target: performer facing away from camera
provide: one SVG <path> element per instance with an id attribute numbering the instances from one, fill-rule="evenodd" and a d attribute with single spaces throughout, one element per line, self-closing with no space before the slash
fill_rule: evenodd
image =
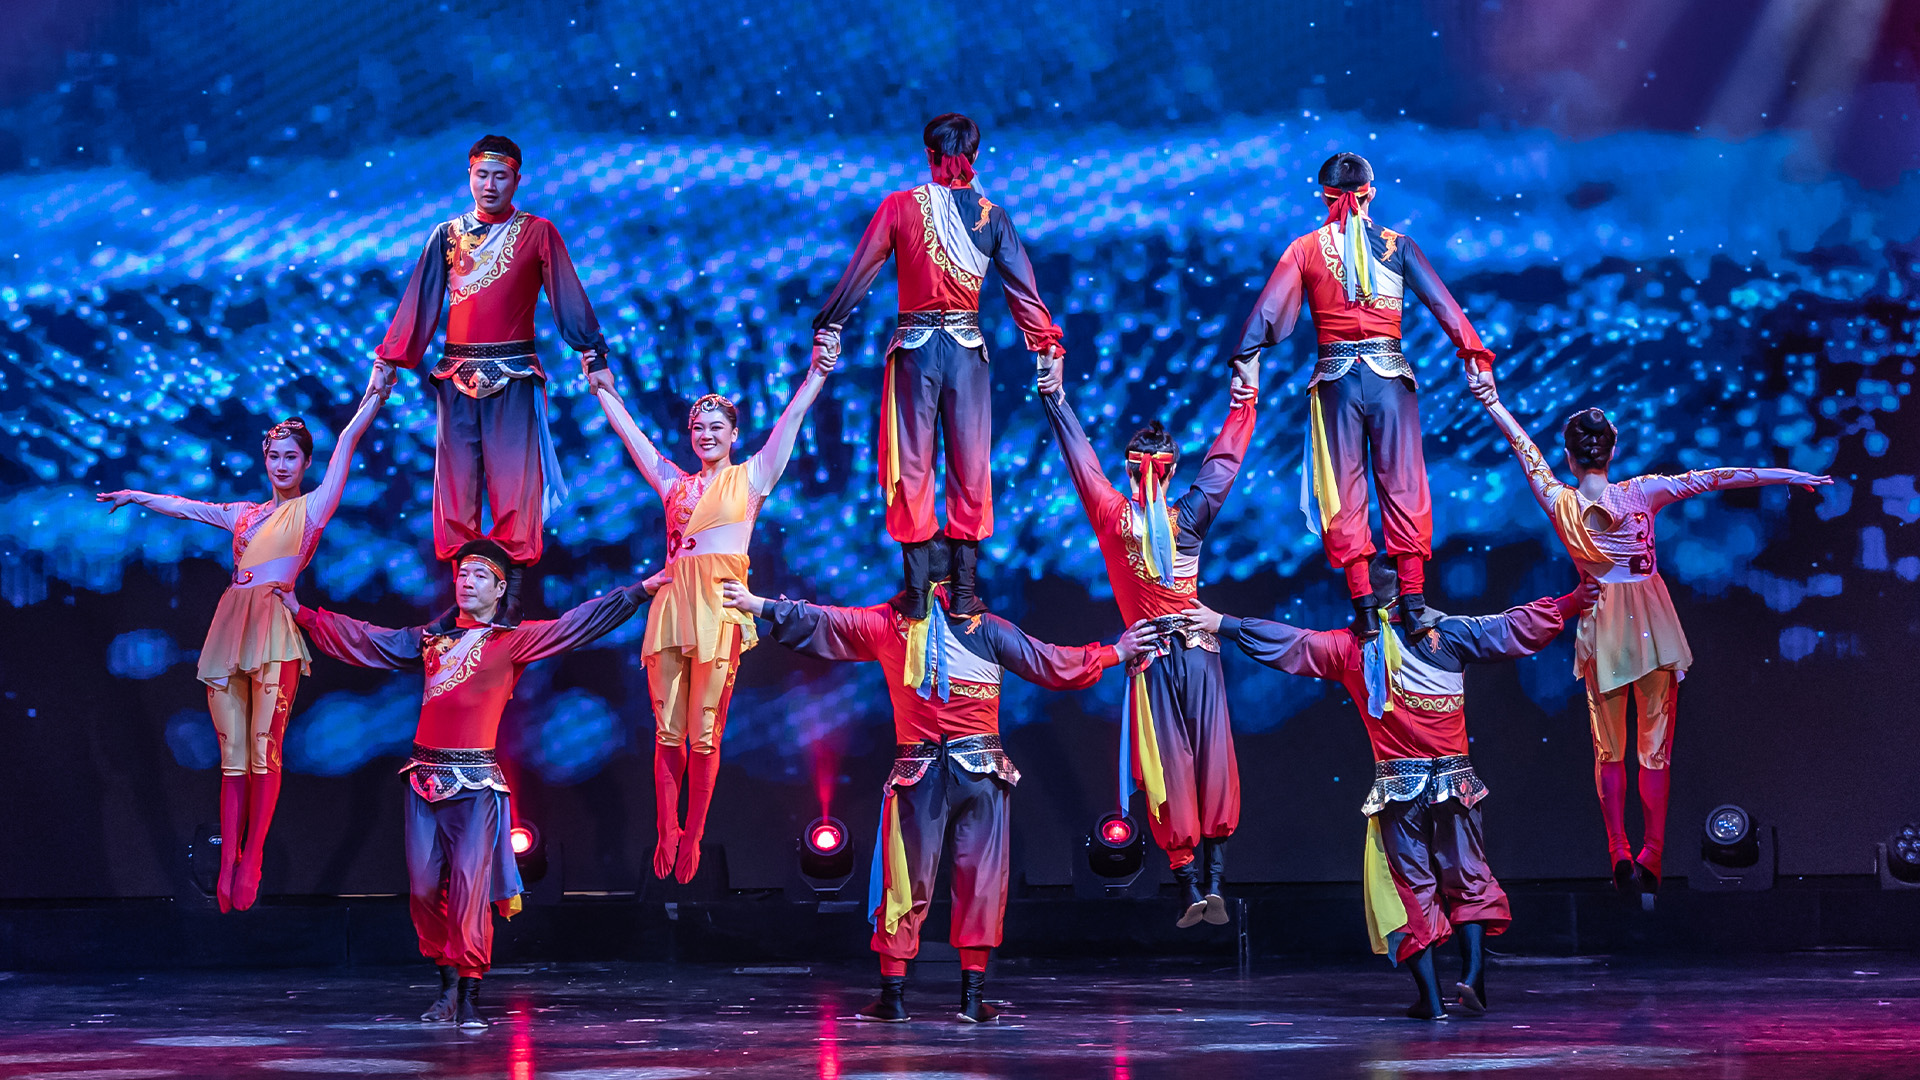
<path id="1" fill-rule="evenodd" d="M 690 442 L 701 469 L 689 474 L 665 457 L 639 428 L 614 390 L 602 388 L 597 395 L 611 423 L 643 476 L 660 496 L 666 511 L 667 561 L 650 608 L 642 653 L 657 723 L 655 761 L 657 840 L 653 862 L 655 875 L 689 883 L 700 865 L 700 847 L 720 764 L 719 749 L 740 655 L 758 642 L 753 618 L 722 604 L 721 584 L 748 580 L 748 550 L 757 514 L 788 464 L 802 424 L 836 363 L 838 351 L 829 344 L 817 344 L 808 372 L 762 447 L 744 463 L 734 464 L 731 455 L 739 436 L 738 411 L 729 399 L 710 392 L 693 403 L 688 419 Z M 679 806 L 683 775 L 686 779 L 687 809 L 683 826 Z"/>
<path id="2" fill-rule="evenodd" d="M 1595 756 L 1595 784 L 1603 814 L 1615 886 L 1623 893 L 1639 891 L 1649 905 L 1661 882 L 1665 823 L 1671 783 L 1670 760 L 1678 685 L 1693 661 L 1690 648 L 1656 563 L 1655 515 L 1666 506 L 1714 490 L 1782 484 L 1813 488 L 1831 483 L 1831 477 L 1783 468 L 1716 468 L 1675 475 L 1649 474 L 1613 483 L 1608 472 L 1618 441 L 1615 427 L 1598 407 L 1574 413 L 1561 432 L 1566 462 L 1576 481 L 1570 485 L 1555 476 L 1526 432 L 1502 404 L 1491 371 L 1470 375 L 1471 388 L 1507 439 L 1526 474 L 1533 493 L 1578 569 L 1599 581 L 1599 600 L 1579 622 L 1574 674 L 1585 681 Z M 1637 855 L 1631 848 L 1625 825 L 1629 693 L 1638 698 L 1638 786 L 1643 818 L 1643 841 Z"/>
<path id="3" fill-rule="evenodd" d="M 1589 578 L 1566 596 L 1541 599 L 1494 616 L 1466 617 L 1435 613 L 1418 639 L 1403 634 L 1388 618 L 1399 594 L 1393 569 L 1382 564 L 1372 569 L 1378 631 L 1364 639 L 1351 629 L 1312 631 L 1269 620 L 1223 616 L 1201 605 L 1186 613 L 1202 628 L 1237 642 L 1251 658 L 1282 671 L 1339 682 L 1358 706 L 1375 756 L 1375 780 L 1361 811 L 1369 818 L 1363 879 L 1367 924 L 1375 952 L 1409 966 L 1420 996 L 1407 1015 L 1420 1019 L 1445 1018 L 1431 950 L 1458 931 L 1463 971 L 1456 987 L 1459 1007 L 1473 1015 L 1486 1011 L 1483 938 L 1504 932 L 1510 921 L 1509 900 L 1487 864 L 1479 804 L 1488 793 L 1470 763 L 1464 699 L 1464 666 L 1527 656 L 1545 647 L 1597 592 Z"/>
<path id="4" fill-rule="evenodd" d="M 1240 334 L 1224 341 L 1222 363 L 1255 356 L 1291 334 L 1303 302 L 1311 309 L 1319 356 L 1309 384 L 1308 478 L 1303 478 L 1302 506 L 1333 567 L 1345 573 L 1355 613 L 1354 632 L 1370 638 L 1376 631 L 1369 567 L 1375 551 L 1368 520 L 1368 471 L 1379 500 L 1387 555 L 1393 559 L 1401 584 L 1401 619 L 1408 634 L 1425 632 L 1424 567 L 1432 548 L 1432 511 L 1424 458 L 1415 370 L 1401 350 L 1403 300 L 1409 289 L 1431 310 L 1469 368 L 1490 366 L 1493 358 L 1420 249 L 1409 237 L 1376 224 L 1369 218 L 1375 194 L 1373 169 L 1361 156 L 1343 151 L 1325 161 L 1318 176 L 1329 212 L 1323 226 L 1291 242 L 1263 288 Z"/>
<path id="5" fill-rule="evenodd" d="M 300 492 L 314 449 L 313 435 L 302 419 L 290 416 L 267 431 L 261 445 L 272 496 L 265 502 L 207 503 L 175 496 L 127 490 L 96 494 L 114 510 L 131 503 L 171 517 L 214 525 L 232 533 L 233 577 L 220 599 L 198 660 L 198 676 L 207 686 L 208 705 L 218 739 L 221 776 L 220 861 L 215 895 L 221 912 L 249 909 L 259 894 L 265 843 L 281 789 L 283 740 L 300 678 L 309 671 L 310 652 L 292 617 L 262 586 L 293 582 L 312 559 L 324 529 L 339 504 L 357 445 L 384 401 L 384 393 L 369 392 L 339 436 L 322 481 L 312 493 Z"/>
<path id="6" fill-rule="evenodd" d="M 417 368 L 434 339 L 444 304 L 449 312 L 445 346 L 426 378 L 439 407 L 432 509 L 436 560 L 447 562 L 462 545 L 483 535 L 497 542 L 514 562 L 506 606 L 507 620 L 518 619 L 520 570 L 541 558 L 545 519 L 567 496 L 547 423 L 546 372 L 535 352 L 534 313 L 544 286 L 561 340 L 580 354 L 590 388 L 613 390 L 606 343 L 562 238 L 551 221 L 515 208 L 513 200 L 522 175 L 521 148 L 505 137 L 488 134 L 468 151 L 468 178 L 474 209 L 432 229 L 377 354 L 372 379 L 390 387 L 398 367 Z M 482 493 L 492 511 L 493 527 L 481 533 Z"/>
<path id="7" fill-rule="evenodd" d="M 1116 602 L 1128 624 L 1152 619 L 1160 630 L 1156 643 L 1129 666 L 1120 740 L 1120 799 L 1123 812 L 1136 780 L 1145 792 L 1150 832 L 1167 855 L 1181 890 L 1180 927 L 1228 921 L 1223 895 L 1225 842 L 1237 826 L 1240 808 L 1239 783 L 1218 638 L 1189 624 L 1183 614 L 1195 601 L 1200 549 L 1237 477 L 1255 425 L 1257 380 L 1246 370 L 1258 361 L 1250 357 L 1230 382 L 1230 412 L 1187 493 L 1170 502 L 1168 493 L 1179 458 L 1178 444 L 1159 420 L 1133 435 L 1126 453 L 1130 495 L 1112 486 L 1062 387 L 1058 360 L 1039 380 L 1044 406 L 1105 559 Z"/>
<path id="8" fill-rule="evenodd" d="M 770 621 L 776 642 L 809 656 L 882 665 L 893 707 L 898 757 L 885 784 L 869 894 L 872 950 L 881 958 L 881 994 L 857 1014 L 861 1020 L 907 1021 L 904 993 L 907 963 L 916 956 L 946 835 L 953 836 L 951 942 L 960 953 L 963 983 L 958 1020 L 973 1023 L 993 1020 L 999 1011 L 985 1000 L 985 969 L 991 950 L 1000 943 L 1008 883 L 1010 840 L 1009 797 L 1020 776 L 999 741 L 1000 688 L 1006 671 L 1049 689 L 1077 689 L 1094 685 L 1106 668 L 1126 662 L 1151 644 L 1155 632 L 1151 623 L 1136 624 L 1113 646 L 1062 647 L 1034 640 L 1005 619 L 989 614 L 962 616 L 946 608 L 947 553 L 937 548 L 927 566 L 930 616 L 911 621 L 891 602 L 853 609 L 760 598 L 735 581 L 724 584 L 728 605 Z"/>
<path id="9" fill-rule="evenodd" d="M 644 586 L 637 582 L 575 607 L 554 620 L 529 621 L 510 626 L 499 623 L 510 560 L 502 546 L 483 538 L 466 542 L 454 555 L 456 613 L 425 626 L 393 630 L 297 603 L 290 586 L 273 586 L 320 652 L 359 667 L 423 671 L 426 680 L 412 757 L 404 768 L 412 788 L 406 799 L 406 846 L 411 914 L 422 954 L 437 965 L 442 993 L 421 1020 L 457 1022 L 463 1029 L 487 1027 L 478 1009 L 480 983 L 490 966 L 493 935 L 492 906 L 509 918 L 520 910 L 522 884 L 511 846 L 512 802 L 495 750 L 501 716 L 526 665 L 592 642 L 626 622 L 645 600 Z"/>
<path id="10" fill-rule="evenodd" d="M 898 322 L 887 349 L 878 446 L 879 480 L 887 504 L 887 531 L 902 546 L 905 582 L 899 609 L 911 620 L 927 617 L 926 568 L 935 545 L 949 545 L 953 569 L 950 610 L 968 616 L 986 611 L 977 587 L 978 546 L 993 531 L 991 385 L 985 341 L 978 320 L 980 296 L 989 267 L 998 269 L 1006 299 L 1029 352 L 1060 357 L 1062 334 L 1039 295 L 1033 269 L 1006 208 L 993 203 L 974 183 L 980 131 L 969 118 L 947 113 L 930 121 L 923 134 L 933 181 L 886 197 L 873 217 L 844 274 L 813 322 L 819 340 L 837 342 L 838 333 L 891 254 L 898 264 Z M 947 521 L 943 538 L 935 510 L 935 437 L 945 443 Z"/>

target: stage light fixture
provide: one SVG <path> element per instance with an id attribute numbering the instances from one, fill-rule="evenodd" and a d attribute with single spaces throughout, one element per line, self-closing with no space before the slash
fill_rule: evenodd
<path id="1" fill-rule="evenodd" d="M 808 823 L 797 842 L 799 875 L 809 890 L 817 897 L 833 897 L 850 881 L 854 867 L 854 854 L 847 826 L 836 818 L 824 815 Z"/>
<path id="2" fill-rule="evenodd" d="M 1920 823 L 1908 823 L 1892 835 L 1887 841 L 1877 844 L 1877 871 L 1882 887 L 1886 889 L 1920 889 Z"/>
<path id="3" fill-rule="evenodd" d="M 509 843 L 524 884 L 530 886 L 542 880 L 547 874 L 549 867 L 547 854 L 538 828 L 522 820 L 513 825 L 509 832 Z"/>
<path id="4" fill-rule="evenodd" d="M 1772 887 L 1777 871 L 1774 827 L 1756 825 L 1747 811 L 1733 803 L 1716 806 L 1705 819 L 1701 844 L 1702 875 L 1689 883 L 1699 888 L 1744 891 L 1764 890 Z"/>
<path id="5" fill-rule="evenodd" d="M 1087 866 L 1108 894 L 1123 890 L 1131 885 L 1141 872 L 1144 853 L 1144 839 L 1127 815 L 1116 812 L 1101 817 L 1089 832 L 1085 844 Z"/>

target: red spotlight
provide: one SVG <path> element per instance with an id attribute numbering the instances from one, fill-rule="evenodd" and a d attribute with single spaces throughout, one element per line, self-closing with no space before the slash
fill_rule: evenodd
<path id="1" fill-rule="evenodd" d="M 535 844 L 535 836 L 533 831 L 530 827 L 523 825 L 517 825 L 511 828 L 509 836 L 511 848 L 515 856 L 523 856 L 532 850 Z"/>
<path id="2" fill-rule="evenodd" d="M 1114 847 L 1124 847 L 1132 841 L 1134 833 L 1130 820 L 1124 817 L 1114 816 L 1100 823 L 1100 836 L 1105 843 Z"/>
<path id="3" fill-rule="evenodd" d="M 809 833 L 809 844 L 814 851 L 823 854 L 831 854 L 839 848 L 844 841 L 844 837 L 837 825 L 832 822 L 825 822 L 815 826 Z"/>

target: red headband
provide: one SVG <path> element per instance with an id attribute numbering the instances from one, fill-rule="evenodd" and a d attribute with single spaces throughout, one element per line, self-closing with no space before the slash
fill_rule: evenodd
<path id="1" fill-rule="evenodd" d="M 494 151 L 484 151 L 470 156 L 469 162 L 470 168 L 475 161 L 486 160 L 496 161 L 507 164 L 517 172 L 520 168 L 520 161 L 506 154 Z"/>
<path id="2" fill-rule="evenodd" d="M 504 582 L 507 577 L 506 570 L 496 561 L 488 557 L 478 554 L 470 554 L 459 560 L 456 570 L 463 569 L 470 562 L 480 562 L 492 571 L 498 579 Z"/>
<path id="3" fill-rule="evenodd" d="M 1129 466 L 1140 466 L 1140 474 L 1134 481 L 1135 500 L 1143 504 L 1152 503 L 1162 497 L 1165 480 L 1172 470 L 1176 459 L 1175 453 L 1168 451 L 1154 452 L 1130 451 L 1126 454 Z"/>
<path id="4" fill-rule="evenodd" d="M 972 162 L 963 155 L 940 155 L 931 165 L 933 178 L 935 182 L 947 187 L 965 187 L 972 183 L 976 175 Z"/>
<path id="5" fill-rule="evenodd" d="M 1351 191 L 1329 186 L 1323 186 L 1323 193 L 1331 200 L 1326 223 L 1344 222 L 1348 217 L 1360 213 L 1360 199 L 1373 195 L 1373 186 L 1369 183 Z"/>

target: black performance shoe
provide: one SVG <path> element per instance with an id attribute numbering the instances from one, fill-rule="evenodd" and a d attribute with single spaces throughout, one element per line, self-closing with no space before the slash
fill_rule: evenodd
<path id="1" fill-rule="evenodd" d="M 981 1023 L 995 1020 L 999 1015 L 999 1010 L 984 999 L 985 971 L 962 970 L 962 998 L 957 1020 L 968 1023 Z"/>
<path id="2" fill-rule="evenodd" d="M 1203 838 L 1202 857 L 1204 864 L 1202 893 L 1206 907 L 1203 917 L 1208 924 L 1224 925 L 1230 921 L 1223 895 L 1224 877 L 1224 847 L 1227 840 L 1223 838 Z"/>
<path id="3" fill-rule="evenodd" d="M 437 965 L 440 984 L 440 995 L 430 1008 L 421 1015 L 421 1021 L 431 1023 L 447 1022 L 453 1020 L 455 1015 L 457 982 L 457 973 L 454 967 L 447 965 Z"/>
<path id="4" fill-rule="evenodd" d="M 1432 629 L 1439 619 L 1426 608 L 1423 593 L 1408 593 L 1400 596 L 1398 600 L 1398 617 L 1404 635 L 1410 643 L 1416 641 Z"/>
<path id="5" fill-rule="evenodd" d="M 856 1020 L 863 1021 L 897 1023 L 910 1020 L 904 1002 L 905 976 L 882 976 L 879 996 L 856 1013 Z"/>
<path id="6" fill-rule="evenodd" d="M 931 545 L 942 541 L 937 538 L 931 541 L 907 542 L 901 544 L 905 588 L 891 602 L 896 611 L 910 621 L 927 618 L 929 606 L 929 581 L 932 569 Z"/>
<path id="7" fill-rule="evenodd" d="M 1198 864 L 1192 861 L 1173 870 L 1180 892 L 1181 913 L 1175 925 L 1179 928 L 1189 928 L 1204 920 L 1209 904 L 1201 891 L 1201 870 Z"/>
<path id="8" fill-rule="evenodd" d="M 1636 861 L 1633 865 L 1639 881 L 1641 910 L 1650 912 L 1654 910 L 1661 882 L 1661 876 Z"/>
<path id="9" fill-rule="evenodd" d="M 454 1018 L 458 1027 L 464 1030 L 485 1030 L 489 1024 L 479 1013 L 479 991 L 482 980 L 477 977 L 467 977 L 463 976 L 458 978 L 457 999 Z"/>
<path id="10" fill-rule="evenodd" d="M 954 616 L 969 617 L 984 614 L 989 610 L 980 595 L 977 578 L 979 551 L 978 541 L 947 539 L 951 556 L 951 568 L 952 578 L 949 590 L 949 609 Z"/>
<path id="11" fill-rule="evenodd" d="M 1371 596 L 1360 598 L 1354 598 L 1351 603 L 1356 614 L 1351 629 L 1357 639 L 1362 643 L 1370 641 L 1379 635 L 1380 627 L 1378 616 L 1379 606 L 1377 600 Z"/>
<path id="12" fill-rule="evenodd" d="M 1639 890 L 1639 881 L 1635 863 L 1630 860 L 1618 860 L 1613 866 L 1613 883 L 1616 890 L 1622 897 L 1638 895 Z"/>

